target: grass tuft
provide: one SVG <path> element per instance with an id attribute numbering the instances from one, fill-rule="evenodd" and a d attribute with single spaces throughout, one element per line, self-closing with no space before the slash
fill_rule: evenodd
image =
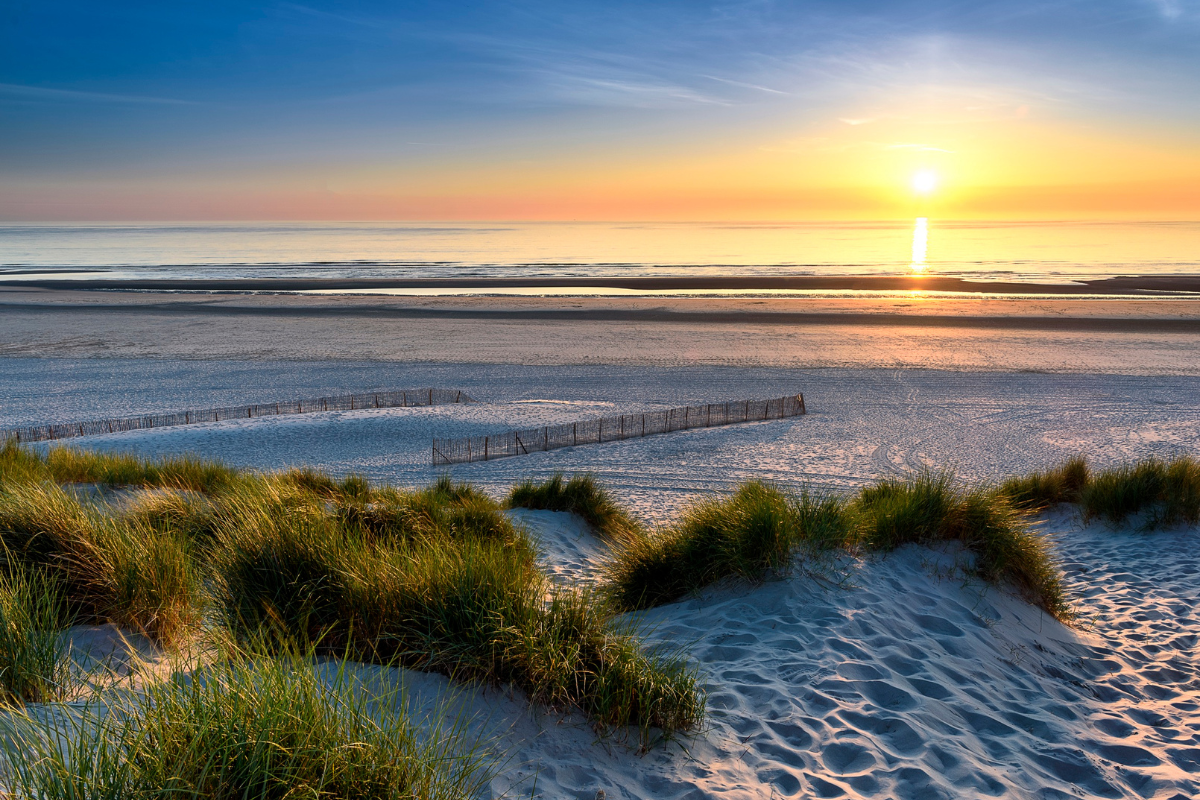
<path id="1" fill-rule="evenodd" d="M 467 738 L 461 724 L 445 730 L 409 718 L 404 696 L 396 691 L 374 696 L 343 667 L 331 673 L 306 658 L 292 657 L 225 660 L 196 675 L 151 687 L 143 701 L 132 708 L 112 707 L 95 722 L 58 722 L 59 728 L 43 732 L 31 718 L 22 719 L 18 745 L 10 749 L 12 790 L 21 797 L 124 798 L 128 800 L 277 798 L 466 800 L 484 789 L 494 762 L 478 742 Z M 386 706 L 386 715 L 372 711 Z"/>
<path id="2" fill-rule="evenodd" d="M 1008 479 L 1001 484 L 1000 491 L 1019 507 L 1036 511 L 1061 503 L 1079 503 L 1085 521 L 1103 519 L 1113 524 L 1123 523 L 1132 516 L 1148 511 L 1143 527 L 1147 529 L 1200 522 L 1200 461 L 1190 456 L 1183 456 L 1167 461 L 1154 458 L 1093 472 L 1083 457 L 1078 456 L 1053 469 Z"/>
<path id="3" fill-rule="evenodd" d="M 458 680 L 513 684 L 535 701 L 552 707 L 579 707 L 601 725 L 659 728 L 668 732 L 693 727 L 704 713 L 694 674 L 677 658 L 644 652 L 635 636 L 616 622 L 599 597 L 552 585 L 536 567 L 523 533 L 510 529 L 514 537 L 455 533 L 456 528 L 439 528 L 439 520 L 462 520 L 455 514 L 487 500 L 475 491 L 443 481 L 422 492 L 394 496 L 395 506 L 429 512 L 431 531 L 399 535 L 411 521 L 403 518 L 382 533 L 360 520 L 349 524 L 321 504 L 285 506 L 258 503 L 239 512 L 237 525 L 224 530 L 213 560 L 219 610 L 230 629 L 245 642 L 265 636 L 284 643 L 295 641 L 324 653 L 347 653 L 358 659 L 440 672 Z"/>
<path id="4" fill-rule="evenodd" d="M 647 608 L 670 602 L 715 581 L 732 576 L 758 581 L 766 571 L 787 568 L 799 546 L 820 550 L 847 545 L 855 534 L 854 521 L 845 504 L 837 498 L 805 492 L 795 496 L 766 483 L 751 482 L 741 485 L 731 497 L 703 499 L 686 511 L 679 522 L 655 534 L 644 534 L 625 541 L 608 566 L 608 592 L 617 607 L 630 610 Z"/>
<path id="5" fill-rule="evenodd" d="M 545 481 L 539 484 L 532 479 L 526 479 L 513 486 L 506 501 L 506 505 L 511 508 L 521 507 L 530 509 L 572 512 L 582 517 L 601 537 L 613 542 L 624 541 L 639 538 L 642 528 L 631 515 L 617 503 L 591 474 L 574 475 L 566 482 L 560 472 Z"/>
<path id="6" fill-rule="evenodd" d="M 198 574 L 185 542 L 177 536 L 107 515 L 95 508 L 84 506 L 56 485 L 42 483 L 0 488 L 0 539 L 13 566 L 46 570 L 58 578 L 70 606 L 84 617 L 114 622 L 143 632 L 162 643 L 173 642 L 196 621 L 202 601 Z"/>
<path id="7" fill-rule="evenodd" d="M 1082 492 L 1089 482 L 1091 475 L 1086 459 L 1082 456 L 1077 456 L 1052 469 L 1018 477 L 1011 477 L 1001 483 L 1000 491 L 1019 507 L 1037 511 L 1058 504 L 1079 502 Z"/>
<path id="8" fill-rule="evenodd" d="M 886 551 L 908 543 L 930 544 L 941 541 L 959 541 L 976 555 L 976 569 L 985 580 L 1010 582 L 1054 617 L 1068 620 L 1070 611 L 1056 565 L 1044 540 L 1036 533 L 1027 514 L 1016 508 L 1003 493 L 988 489 L 962 489 L 948 473 L 925 471 L 906 478 L 887 479 L 865 488 L 852 499 L 789 493 L 757 481 L 741 485 L 730 497 L 704 500 L 691 507 L 675 525 L 625 544 L 609 564 L 606 591 L 619 608 L 642 609 L 672 601 L 724 577 L 737 576 L 756 581 L 769 571 L 787 568 L 798 549 L 866 548 Z"/>
<path id="9" fill-rule="evenodd" d="M 1086 521 L 1100 517 L 1115 524 L 1143 511 L 1150 511 L 1150 516 L 1146 523 L 1147 528 L 1165 527 L 1183 522 L 1193 524 L 1200 520 L 1200 462 L 1185 455 L 1170 462 L 1151 459 L 1102 471 L 1096 475 L 1081 493 L 1080 504 Z"/>
<path id="10" fill-rule="evenodd" d="M 9 705 L 49 702 L 63 697 L 69 685 L 68 645 L 61 631 L 72 623 L 61 587 L 53 574 L 39 569 L 11 569 L 0 575 L 0 704 Z"/>

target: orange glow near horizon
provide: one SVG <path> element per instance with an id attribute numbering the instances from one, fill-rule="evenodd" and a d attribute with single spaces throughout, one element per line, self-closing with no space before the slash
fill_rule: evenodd
<path id="1" fill-rule="evenodd" d="M 734 139 L 538 148 L 537 141 L 413 161 L 293 164 L 236 173 L 194 170 L 141 178 L 98 177 L 49 183 L 10 181 L 0 188 L 0 219 L 209 220 L 539 220 L 752 221 L 954 219 L 1200 219 L 1200 149 L 1185 137 L 1175 140 L 1109 132 L 1107 136 L 1063 123 L 1033 122 L 1027 115 L 1005 119 L 913 120 L 818 124 L 791 139 L 752 129 Z"/>

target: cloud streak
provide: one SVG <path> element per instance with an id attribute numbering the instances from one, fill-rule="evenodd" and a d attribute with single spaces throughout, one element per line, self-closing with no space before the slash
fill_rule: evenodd
<path id="1" fill-rule="evenodd" d="M 6 96 L 37 100 L 65 102 L 110 103 L 145 105 L 189 106 L 200 104 L 193 101 L 179 99 L 149 96 L 60 89 L 7 83 L 0 83 L 0 97 Z"/>

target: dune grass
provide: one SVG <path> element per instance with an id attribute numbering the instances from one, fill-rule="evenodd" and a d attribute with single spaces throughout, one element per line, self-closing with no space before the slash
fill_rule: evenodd
<path id="1" fill-rule="evenodd" d="M 1060 620 L 1070 621 L 1072 614 L 1060 573 L 1046 540 L 1037 533 L 1029 513 L 1017 507 L 1002 490 L 984 486 L 964 487 L 957 484 L 949 473 L 925 470 L 906 478 L 887 479 L 861 490 L 853 502 L 852 508 L 857 517 L 862 544 L 869 549 L 888 550 L 907 543 L 928 544 L 945 541 L 958 541 L 975 555 L 975 571 L 985 580 L 1010 583 L 1030 600 Z"/>
<path id="2" fill-rule="evenodd" d="M 146 460 L 129 453 L 108 453 L 63 446 L 51 447 L 44 453 L 17 445 L 13 439 L 7 439 L 0 448 L 0 483 L 51 481 L 59 484 L 76 483 L 91 483 L 109 486 L 138 486 L 170 488 L 208 493 L 219 492 L 238 479 L 239 471 L 219 463 L 193 456 L 177 456 Z"/>
<path id="3" fill-rule="evenodd" d="M 31 719 L 22 719 L 13 736 L 17 746 L 6 749 L 11 765 L 9 784 L 14 796 L 33 798 L 87 798 L 137 800 L 320 798 L 327 800 L 456 800 L 476 797 L 491 776 L 495 763 L 482 742 L 467 737 L 464 724 L 426 727 L 408 716 L 400 693 L 372 694 L 343 668 L 330 673 L 306 658 L 291 656 L 272 658 L 228 657 L 195 675 L 150 687 L 144 699 L 131 706 L 112 705 L 98 720 L 71 723 L 69 717 L 47 731 Z"/>
<path id="4" fill-rule="evenodd" d="M 704 499 L 685 512 L 680 522 L 623 546 L 609 562 L 607 592 L 619 608 L 640 609 L 672 601 L 713 582 L 733 575 L 757 581 L 771 570 L 786 569 L 799 549 L 864 548 L 870 550 L 888 550 L 904 544 L 958 541 L 975 554 L 975 569 L 985 580 L 1011 583 L 1057 619 L 1069 620 L 1070 610 L 1059 574 L 1046 542 L 1033 530 L 1030 518 L 1000 492 L 986 488 L 969 489 L 958 486 L 949 474 L 925 471 L 908 477 L 884 480 L 849 498 L 791 493 L 756 481 L 741 485 L 731 497 Z"/>
<path id="5" fill-rule="evenodd" d="M 1083 456 L 1077 456 L 1052 469 L 1034 472 L 1027 475 L 1008 478 L 1001 483 L 1000 491 L 1019 507 L 1034 510 L 1039 510 L 1059 504 L 1079 502 L 1083 490 L 1089 483 L 1091 476 L 1089 465 Z"/>
<path id="6" fill-rule="evenodd" d="M 616 542 L 636 539 L 642 530 L 634 518 L 614 500 L 591 474 L 577 474 L 566 481 L 560 472 L 543 482 L 539 483 L 530 478 L 522 481 L 512 487 L 506 500 L 507 507 L 570 512 L 578 514 L 602 537 L 611 542 Z"/>
<path id="7" fill-rule="evenodd" d="M 442 481 L 429 489 L 410 494 L 379 492 L 386 524 L 369 524 L 318 504 L 256 503 L 236 515 L 237 524 L 222 530 L 212 565 L 217 584 L 217 603 L 227 626 L 245 641 L 266 635 L 367 661 L 440 672 L 456 679 L 516 685 L 535 702 L 554 707 L 579 707 L 604 726 L 634 725 L 671 731 L 694 727 L 704 710 L 693 674 L 675 657 L 644 652 L 633 633 L 616 622 L 598 596 L 553 586 L 535 566 L 525 534 L 490 517 L 504 519 L 495 503 L 470 488 Z M 415 507 L 417 523 L 408 515 Z"/>
<path id="8" fill-rule="evenodd" d="M 1148 514 L 1143 526 L 1150 529 L 1185 523 L 1194 524 L 1200 521 L 1200 462 L 1188 455 L 1169 461 L 1150 459 L 1098 472 L 1081 492 L 1080 507 L 1086 520 L 1101 518 L 1114 524 L 1123 522 L 1130 516 L 1144 512 Z"/>
<path id="9" fill-rule="evenodd" d="M 66 599 L 55 576 L 43 570 L 12 568 L 0 574 L 0 704 L 7 706 L 49 702 L 63 697 L 69 688 L 68 646 L 61 629 L 72 625 L 73 619 L 66 607 Z"/>
<path id="10" fill-rule="evenodd" d="M 1086 521 L 1101 519 L 1119 525 L 1130 517 L 1146 512 L 1143 528 L 1151 529 L 1184 523 L 1195 524 L 1200 520 L 1200 460 L 1186 455 L 1169 460 L 1152 458 L 1097 471 L 1090 469 L 1082 455 L 1052 469 L 1006 480 L 1001 485 L 1001 491 L 1018 506 L 1038 510 L 1062 503 L 1078 503 Z"/>
<path id="11" fill-rule="evenodd" d="M 0 487 L 0 535 L 10 567 L 43 570 L 56 577 L 70 607 L 84 619 L 110 621 L 143 632 L 162 643 L 175 642 L 197 619 L 203 600 L 198 573 L 185 541 L 174 535 L 103 513 L 100 509 L 85 506 L 55 484 L 41 483 Z"/>
<path id="12" fill-rule="evenodd" d="M 405 492 L 387 487 L 349 495 L 285 475 L 244 484 L 221 498 L 214 544 L 209 560 L 218 610 L 226 626 L 245 642 L 266 636 L 358 659 L 440 672 L 456 679 L 512 684 L 524 690 L 533 701 L 553 707 L 579 707 L 602 725 L 634 725 L 671 731 L 694 726 L 704 708 L 692 675 L 678 659 L 644 652 L 632 632 L 619 626 L 599 597 L 552 586 L 534 564 L 534 549 L 526 534 L 507 519 L 499 505 L 472 487 L 443 478 L 426 489 Z"/>
<path id="13" fill-rule="evenodd" d="M 768 571 L 787 568 L 799 546 L 823 550 L 844 545 L 853 534 L 853 525 L 842 501 L 834 497 L 803 493 L 795 495 L 759 481 L 742 484 L 731 497 L 703 499 L 687 510 L 678 522 L 656 533 L 645 533 L 622 543 L 608 567 L 607 592 L 617 607 L 629 610 L 642 609 L 672 601 L 713 582 L 734 575 L 755 581 Z"/>

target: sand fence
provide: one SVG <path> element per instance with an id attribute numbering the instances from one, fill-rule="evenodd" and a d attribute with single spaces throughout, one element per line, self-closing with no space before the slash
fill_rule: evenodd
<path id="1" fill-rule="evenodd" d="M 579 445 L 616 441 L 690 429 L 712 427 L 797 416 L 806 413 L 803 395 L 798 394 L 769 400 L 747 400 L 605 417 L 532 429 L 510 431 L 492 435 L 433 440 L 432 463 L 438 465 L 488 460 Z"/>
<path id="2" fill-rule="evenodd" d="M 420 406 L 475 402 L 465 392 L 451 389 L 425 388 L 409 390 L 394 390 L 249 405 L 92 421 L 35 426 L 0 430 L 0 443 L 10 438 L 19 443 L 47 441 L 118 432 L 262 417 L 333 411 Z"/>

